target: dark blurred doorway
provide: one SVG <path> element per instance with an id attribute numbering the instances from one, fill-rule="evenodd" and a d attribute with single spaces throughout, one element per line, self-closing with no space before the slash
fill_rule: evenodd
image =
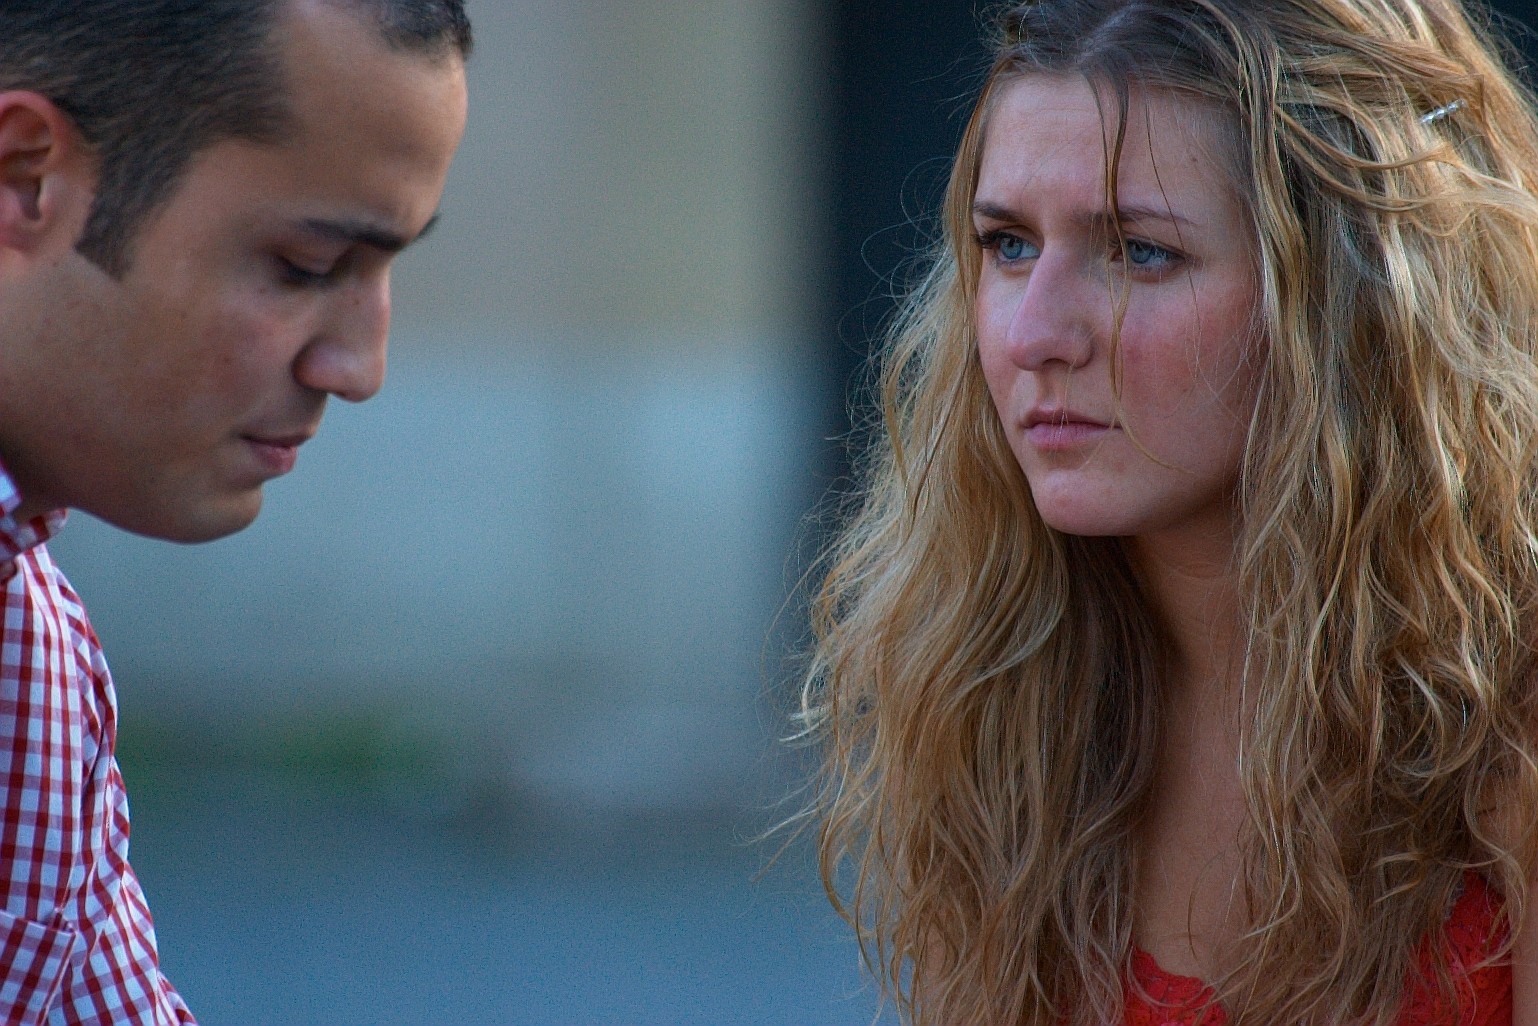
<path id="1" fill-rule="evenodd" d="M 971 3 L 924 0 L 830 0 L 827 8 L 832 52 L 831 97 L 831 285 L 824 314 L 836 344 L 828 362 L 846 406 L 836 418 L 835 432 L 841 437 L 848 433 L 847 404 L 860 402 L 863 369 L 882 326 L 891 315 L 907 272 L 915 266 L 929 233 L 972 94 L 985 68 L 977 16 Z M 848 468 L 834 452 L 832 472 L 835 476 Z"/>

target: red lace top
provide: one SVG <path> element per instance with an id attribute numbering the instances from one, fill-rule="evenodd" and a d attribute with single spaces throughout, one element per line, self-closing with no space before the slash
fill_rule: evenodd
<path id="1" fill-rule="evenodd" d="M 1423 971 L 1414 983 L 1404 1011 L 1396 1021 L 1397 1026 L 1512 1026 L 1512 975 L 1509 963 L 1481 965 L 1504 936 L 1495 932 L 1495 918 L 1500 906 L 1498 897 L 1480 878 L 1471 875 L 1448 917 L 1442 939 L 1447 946 L 1448 962 L 1463 995 L 1461 1016 L 1454 1019 L 1429 975 L 1429 952 L 1422 954 Z M 1129 987 L 1124 1026 L 1226 1026 L 1227 1014 L 1219 1005 L 1205 1007 L 1213 993 L 1201 980 L 1166 973 L 1145 951 L 1134 952 L 1133 974 L 1150 1001 Z"/>

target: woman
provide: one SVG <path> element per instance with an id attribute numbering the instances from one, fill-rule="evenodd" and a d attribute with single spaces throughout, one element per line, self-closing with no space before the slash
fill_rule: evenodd
<path id="1" fill-rule="evenodd" d="M 829 755 L 821 802 L 823 867 L 831 891 L 851 863 L 842 905 L 907 1019 L 921 1024 L 1509 1022 L 1538 1023 L 1538 938 L 1526 930 L 1538 840 L 1538 515 L 1538 135 L 1531 101 L 1456 0 L 1037 0 L 1002 13 L 997 54 L 955 161 L 938 258 L 897 326 L 884 360 L 884 433 L 868 458 L 862 504 L 830 557 L 804 714 Z"/>

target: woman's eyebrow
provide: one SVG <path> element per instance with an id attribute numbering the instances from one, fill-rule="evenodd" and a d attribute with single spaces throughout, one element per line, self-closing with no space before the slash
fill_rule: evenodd
<path id="1" fill-rule="evenodd" d="M 1186 228 L 1195 228 L 1195 222 L 1167 206 L 1151 206 L 1136 204 L 1121 205 L 1115 214 L 1107 210 L 1085 212 L 1074 219 L 1086 226 L 1096 228 L 1106 228 L 1118 223 L 1142 223 L 1150 221 L 1162 221 Z M 973 204 L 972 211 L 975 217 L 983 220 L 1010 223 L 1016 222 L 1022 219 L 1018 212 L 990 201 L 978 201 Z"/>
<path id="2" fill-rule="evenodd" d="M 1012 222 L 1020 219 L 1018 214 L 1004 207 L 985 201 L 978 201 L 973 203 L 972 210 L 974 216 L 986 220 L 1002 222 Z"/>
<path id="3" fill-rule="evenodd" d="M 1167 205 L 1159 206 L 1148 206 L 1133 204 L 1119 206 L 1116 219 L 1123 223 L 1137 223 L 1151 221 L 1165 221 L 1182 227 L 1193 228 L 1197 225 L 1192 220 L 1175 211 Z M 1100 215 L 1095 219 L 1103 222 L 1110 221 L 1109 211 Z"/>

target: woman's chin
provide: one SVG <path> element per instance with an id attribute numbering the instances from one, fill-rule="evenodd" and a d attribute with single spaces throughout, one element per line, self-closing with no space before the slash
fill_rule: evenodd
<path id="1" fill-rule="evenodd" d="M 1127 518 L 1115 515 L 1102 508 L 1088 509 L 1056 506 L 1043 508 L 1038 505 L 1038 511 L 1044 523 L 1049 527 L 1063 534 L 1087 537 L 1115 537 L 1136 533 L 1135 525 L 1127 522 Z"/>

